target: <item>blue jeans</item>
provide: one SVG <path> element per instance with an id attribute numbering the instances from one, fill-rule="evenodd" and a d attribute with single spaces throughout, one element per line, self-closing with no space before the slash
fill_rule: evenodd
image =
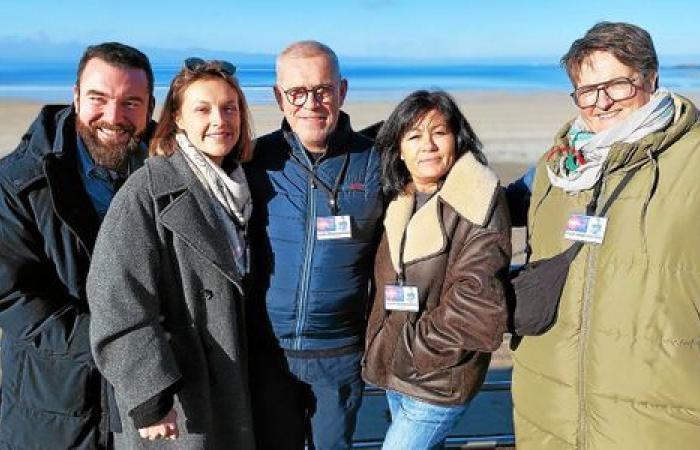
<path id="1" fill-rule="evenodd" d="M 315 450 L 346 450 L 352 448 L 352 438 L 356 424 L 357 414 L 361 404 L 364 385 L 360 375 L 360 361 L 362 356 L 362 352 L 354 352 L 346 355 L 315 358 L 303 358 L 287 357 L 290 372 L 301 382 L 310 388 L 314 411 L 311 417 L 311 433 Z"/>
<path id="2" fill-rule="evenodd" d="M 452 407 L 438 406 L 421 401 L 407 395 L 393 391 L 386 391 L 386 396 L 391 415 L 392 421 L 385 438 L 382 450 L 434 450 L 442 448 L 443 443 L 450 432 L 467 410 L 468 404 Z"/>
<path id="3" fill-rule="evenodd" d="M 360 360 L 363 353 L 359 352 L 327 357 L 291 357 L 286 355 L 266 354 L 257 353 L 251 374 L 251 384 L 253 392 L 253 404 L 257 450 L 304 450 L 308 436 L 312 437 L 314 450 L 350 450 L 358 412 L 362 399 L 364 384 L 360 376 Z"/>

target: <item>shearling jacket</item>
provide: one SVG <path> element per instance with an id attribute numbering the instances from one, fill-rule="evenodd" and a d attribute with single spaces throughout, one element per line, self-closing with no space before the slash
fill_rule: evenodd
<path id="1" fill-rule="evenodd" d="M 698 109 L 686 99 L 674 95 L 676 117 L 668 127 L 632 143 L 618 142 L 611 147 L 602 179 L 600 207 L 628 171 L 636 171 L 607 212 L 607 225 L 602 245 L 586 244 L 571 264 L 560 301 L 557 321 L 543 336 L 525 337 L 514 354 L 513 396 L 517 450 L 655 450 L 662 449 L 691 450 L 700 447 L 700 241 L 698 230 L 700 219 L 700 128 Z M 551 185 L 544 165 L 555 163 L 542 158 L 537 167 L 529 216 L 529 229 L 533 260 L 551 257 L 572 245 L 562 236 L 571 213 L 583 214 L 594 189 L 569 194 Z M 570 122 L 559 131 L 554 144 L 565 144 Z"/>
<path id="2" fill-rule="evenodd" d="M 118 448 L 153 448 L 141 438 L 128 414 L 154 397 L 168 391 L 177 383 L 180 387 L 175 396 L 175 405 L 181 434 L 176 448 L 189 449 L 254 449 L 247 372 L 247 356 L 242 279 L 234 260 L 233 252 L 214 202 L 191 170 L 180 151 L 168 158 L 159 156 L 148 159 L 144 167 L 131 176 L 114 199 L 98 235 L 87 285 L 88 297 L 92 315 L 90 330 L 91 346 L 97 367 L 114 386 L 124 432 L 114 434 Z"/>
<path id="3" fill-rule="evenodd" d="M 448 406 L 464 404 L 474 396 L 482 384 L 493 351 L 500 345 L 506 322 L 505 281 L 511 256 L 510 225 L 505 200 L 495 174 L 468 152 L 455 163 L 439 191 L 414 213 L 414 195 L 408 194 L 400 195 L 390 203 L 384 221 L 385 231 L 377 253 L 375 268 L 376 291 L 367 331 L 365 355 L 363 361 L 363 377 L 368 383 L 415 397 L 431 403 Z M 419 312 L 410 312 L 385 310 L 384 285 L 396 283 L 400 268 L 402 240 L 405 284 L 417 287 L 419 295 Z"/>

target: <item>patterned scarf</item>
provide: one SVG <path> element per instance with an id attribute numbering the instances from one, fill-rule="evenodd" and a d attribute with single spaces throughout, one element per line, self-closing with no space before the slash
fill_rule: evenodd
<path id="1" fill-rule="evenodd" d="M 251 214 L 252 208 L 251 196 L 244 172 L 240 163 L 230 175 L 217 165 L 201 151 L 193 145 L 183 133 L 178 133 L 175 138 L 189 166 L 212 198 L 216 200 L 237 226 L 228 233 L 234 252 L 239 269 L 247 268 L 245 228 Z M 227 222 L 225 229 L 229 229 Z"/>
<path id="2" fill-rule="evenodd" d="M 585 162 L 572 170 L 567 164 L 567 158 L 560 158 L 557 173 L 547 165 L 548 174 L 551 184 L 568 192 L 574 192 L 592 188 L 600 177 L 603 166 L 612 145 L 618 142 L 632 143 L 654 132 L 665 128 L 673 119 L 675 112 L 675 108 L 672 96 L 668 90 L 660 88 L 652 97 L 648 103 L 635 111 L 622 122 L 598 133 L 594 133 L 586 129 L 586 125 L 580 115 L 576 119 L 567 134 L 569 146 L 582 155 Z"/>

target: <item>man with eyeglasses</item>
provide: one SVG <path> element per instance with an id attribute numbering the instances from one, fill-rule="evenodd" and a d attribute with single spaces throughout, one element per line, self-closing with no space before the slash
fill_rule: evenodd
<path id="1" fill-rule="evenodd" d="M 700 238 L 696 228 L 700 220 L 700 112 L 690 101 L 659 86 L 659 66 L 652 39 L 646 31 L 632 24 L 601 22 L 573 43 L 562 60 L 574 88 L 572 96 L 580 114 L 558 132 L 553 148 L 542 157 L 535 168 L 527 225 L 531 262 L 553 257 L 580 240 L 584 245 L 570 265 L 553 326 L 542 335 L 523 337 L 514 353 L 513 398 L 517 449 L 695 449 L 700 441 L 700 390 L 697 385 L 700 367 Z M 607 213 L 601 213 L 612 197 Z"/>
<path id="2" fill-rule="evenodd" d="M 72 106 L 48 105 L 43 108 L 15 150 L 0 161 L 0 327 L 2 331 L 2 402 L 0 406 L 0 448 L 25 449 L 94 449 L 111 447 L 109 424 L 119 424 L 119 418 L 109 415 L 117 409 L 110 388 L 97 371 L 90 352 L 88 333 L 90 317 L 85 290 L 86 279 L 98 228 L 115 193 L 126 177 L 141 166 L 147 154 L 147 141 L 153 123 L 150 119 L 154 106 L 152 69 L 147 57 L 136 49 L 119 43 L 109 42 L 87 48 L 79 62 Z"/>
<path id="3" fill-rule="evenodd" d="M 370 140 L 351 129 L 349 116 L 340 110 L 347 91 L 347 81 L 341 77 L 337 57 L 329 47 L 314 41 L 301 41 L 288 46 L 277 58 L 277 81 L 273 91 L 284 118 L 281 129 L 258 139 L 253 162 L 248 165 L 247 173 L 254 204 L 250 228 L 254 275 L 250 303 L 251 378 L 258 450 L 303 449 L 306 442 L 317 450 L 350 448 L 363 389 L 360 368 L 372 263 L 379 235 L 383 206 L 379 176 L 379 157 Z"/>

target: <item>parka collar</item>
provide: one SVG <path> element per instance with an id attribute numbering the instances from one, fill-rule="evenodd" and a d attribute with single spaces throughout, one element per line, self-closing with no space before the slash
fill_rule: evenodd
<path id="1" fill-rule="evenodd" d="M 405 233 L 404 263 L 410 263 L 445 251 L 448 241 L 442 220 L 441 208 L 444 203 L 465 219 L 479 226 L 485 226 L 490 216 L 496 191 L 499 185 L 498 179 L 493 171 L 476 160 L 473 154 L 467 153 L 455 162 L 440 190 L 417 211 L 413 214 L 415 199 L 414 194 L 401 194 L 389 204 L 384 221 L 391 258 L 394 268 L 398 273 L 401 242 Z"/>

